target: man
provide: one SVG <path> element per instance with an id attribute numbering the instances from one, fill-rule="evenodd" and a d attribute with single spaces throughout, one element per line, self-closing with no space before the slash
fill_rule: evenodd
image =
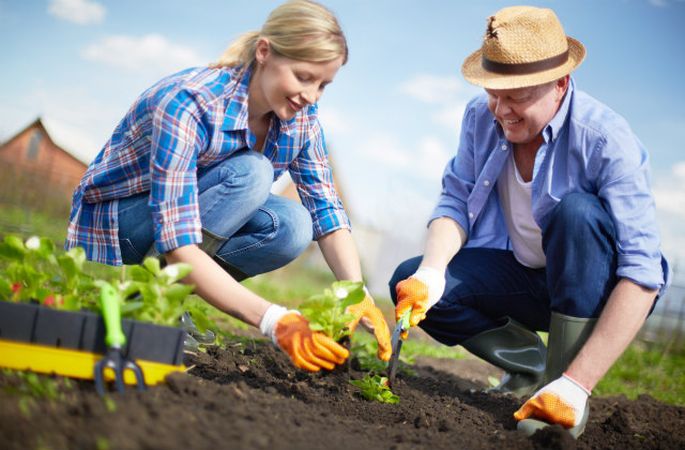
<path id="1" fill-rule="evenodd" d="M 553 10 L 528 7 L 504 8 L 489 19 L 482 47 L 466 59 L 461 70 L 467 81 L 485 88 L 485 93 L 469 102 L 465 112 L 458 152 L 445 168 L 442 193 L 430 221 L 424 255 L 401 263 L 390 282 L 397 318 L 411 310 L 410 325 L 419 325 L 438 341 L 448 345 L 460 344 L 473 353 L 507 372 L 496 391 L 531 397 L 515 414 L 519 429 L 528 434 L 550 424 L 561 424 L 576 438 L 584 431 L 589 409 L 587 400 L 592 390 L 633 339 L 668 282 L 669 268 L 660 251 L 653 198 L 650 192 L 647 153 L 624 119 L 596 100 L 576 88 L 570 74 L 585 58 L 584 45 L 566 35 Z M 535 331 L 550 331 L 547 349 Z"/>

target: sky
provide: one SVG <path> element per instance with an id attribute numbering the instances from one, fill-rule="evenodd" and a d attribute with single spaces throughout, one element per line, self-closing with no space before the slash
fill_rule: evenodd
<path id="1" fill-rule="evenodd" d="M 419 248 L 426 222 L 439 193 L 441 175 L 446 162 L 456 153 L 463 106 L 481 90 L 465 82 L 460 73 L 462 60 L 481 45 L 487 17 L 503 7 L 520 2 L 496 1 L 322 0 L 339 18 L 350 45 L 350 58 L 319 101 L 320 117 L 353 224 L 372 227 Z M 216 59 L 233 39 L 246 31 L 259 29 L 270 11 L 281 2 L 262 0 L 168 0 L 164 1 L 126 0 L 0 0 L 0 143 L 40 116 L 58 125 L 76 155 L 89 162 L 95 156 L 136 97 L 157 80 L 182 68 L 204 65 Z M 587 58 L 574 74 L 576 85 L 624 116 L 649 152 L 663 251 L 673 264 L 685 264 L 685 147 L 681 141 L 685 125 L 685 53 L 682 49 L 685 0 L 571 0 L 567 1 L 532 1 L 527 4 L 554 8 L 568 35 L 579 39 L 587 48 Z"/>

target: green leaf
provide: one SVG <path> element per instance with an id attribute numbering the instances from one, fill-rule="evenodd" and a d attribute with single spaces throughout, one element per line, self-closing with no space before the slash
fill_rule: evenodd
<path id="1" fill-rule="evenodd" d="M 11 283 L 7 280 L 3 278 L 0 278 L 0 299 L 6 300 L 10 298 L 13 294 L 12 289 L 12 283 Z"/>
<path id="2" fill-rule="evenodd" d="M 170 303 L 180 304 L 186 297 L 192 293 L 194 287 L 189 285 L 175 284 L 168 287 L 165 292 L 165 296 Z"/>
<path id="3" fill-rule="evenodd" d="M 372 375 L 368 374 L 360 380 L 350 380 L 349 383 L 359 388 L 363 398 L 384 403 L 394 404 L 399 403 L 399 396 L 393 394 L 388 385 L 388 378 L 377 375 Z"/>
<path id="4" fill-rule="evenodd" d="M 12 235 L 6 235 L 4 241 L 0 246 L 0 256 L 7 259 L 12 260 L 19 261 L 23 260 L 26 250 L 24 246 L 23 242 L 19 237 Z"/>
<path id="5" fill-rule="evenodd" d="M 39 247 L 37 252 L 41 257 L 46 258 L 52 256 L 55 252 L 55 246 L 52 240 L 46 237 L 41 237 L 39 240 Z"/>
<path id="6" fill-rule="evenodd" d="M 62 255 L 57 258 L 58 264 L 64 273 L 67 279 L 73 279 L 78 275 L 80 271 L 75 261 L 71 256 L 67 255 Z"/>
<path id="7" fill-rule="evenodd" d="M 144 306 L 144 303 L 140 301 L 127 301 L 129 302 L 124 302 L 121 307 L 121 314 L 127 316 L 140 309 Z"/>
<path id="8" fill-rule="evenodd" d="M 66 255 L 72 259 L 78 271 L 82 271 L 86 259 L 85 250 L 81 247 L 75 247 L 67 251 Z"/>
<path id="9" fill-rule="evenodd" d="M 158 258 L 152 257 L 147 257 L 143 262 L 143 266 L 150 272 L 155 276 L 158 276 L 160 273 L 160 262 Z"/>
<path id="10" fill-rule="evenodd" d="M 148 270 L 138 265 L 127 268 L 127 276 L 132 280 L 144 283 L 146 283 L 153 279 L 153 276 Z"/>
<path id="11" fill-rule="evenodd" d="M 188 309 L 197 328 L 202 334 L 209 329 L 214 330 L 218 329 L 215 323 L 207 317 L 206 313 L 199 307 L 193 306 Z"/>
<path id="12" fill-rule="evenodd" d="M 161 272 L 167 279 L 169 284 L 173 283 L 186 277 L 192 271 L 192 267 L 190 264 L 182 263 L 177 263 L 166 266 Z"/>

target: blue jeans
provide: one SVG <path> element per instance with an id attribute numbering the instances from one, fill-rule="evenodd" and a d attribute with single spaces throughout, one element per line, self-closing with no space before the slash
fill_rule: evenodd
<path id="1" fill-rule="evenodd" d="M 270 194 L 273 178 L 273 169 L 270 161 L 261 154 L 250 151 L 243 151 L 211 167 L 198 170 L 198 197 L 203 237 L 203 242 L 200 246 L 228 272 L 240 279 L 277 269 L 289 263 L 302 253 L 312 240 L 312 222 L 309 212 L 298 202 Z M 154 244 L 154 231 L 148 193 L 144 193 L 119 200 L 119 235 L 122 258 L 125 264 L 139 264 Z"/>
<path id="2" fill-rule="evenodd" d="M 550 223 L 543 232 L 543 247 L 547 262 L 546 268 L 532 269 L 519 263 L 511 251 L 485 248 L 463 248 L 449 263 L 446 272 L 446 286 L 443 296 L 435 306 L 428 311 L 426 319 L 419 324 L 432 337 L 447 345 L 456 345 L 479 333 L 503 325 L 505 316 L 511 317 L 532 330 L 548 331 L 552 311 L 575 317 L 588 318 L 598 317 L 616 283 L 617 256 L 613 221 L 596 196 L 582 193 L 573 193 L 565 196 L 553 211 Z M 421 256 L 404 261 L 396 270 L 389 284 L 392 300 L 396 302 L 395 285 L 415 272 L 421 261 Z"/>

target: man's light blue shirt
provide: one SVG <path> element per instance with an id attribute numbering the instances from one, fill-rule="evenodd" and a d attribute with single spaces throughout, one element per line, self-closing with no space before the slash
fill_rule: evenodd
<path id="1" fill-rule="evenodd" d="M 613 220 L 616 229 L 618 260 L 617 277 L 627 278 L 644 287 L 664 291 L 670 281 L 668 265 L 660 250 L 660 243 L 655 214 L 655 205 L 650 186 L 648 154 L 623 117 L 587 94 L 576 89 L 572 79 L 568 91 L 556 115 L 542 131 L 543 143 L 536 154 L 533 171 L 532 200 L 533 217 L 544 233 L 553 209 L 567 193 L 584 192 L 598 196 Z M 482 94 L 469 102 L 464 115 L 458 152 L 445 168 L 440 198 L 431 218 L 449 217 L 458 222 L 468 235 L 465 246 L 511 249 L 506 223 L 499 204 L 496 183 L 513 146 L 506 138 L 487 106 L 487 94 Z"/>

